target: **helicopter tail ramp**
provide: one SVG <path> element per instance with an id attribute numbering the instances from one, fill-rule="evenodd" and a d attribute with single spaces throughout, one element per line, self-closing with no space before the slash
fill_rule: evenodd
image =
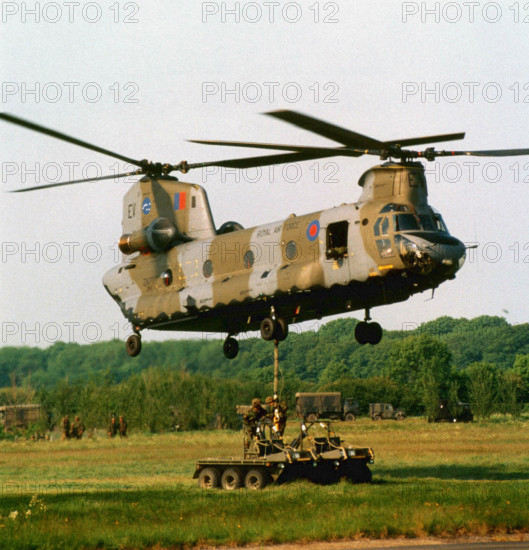
<path id="1" fill-rule="evenodd" d="M 130 188 L 123 200 L 123 212 L 122 225 L 124 233 L 131 233 L 144 229 L 155 220 L 159 218 L 165 218 L 175 225 L 180 236 L 188 240 L 212 238 L 216 233 L 206 193 L 201 186 L 182 182 L 170 177 L 157 178 L 144 177 Z"/>

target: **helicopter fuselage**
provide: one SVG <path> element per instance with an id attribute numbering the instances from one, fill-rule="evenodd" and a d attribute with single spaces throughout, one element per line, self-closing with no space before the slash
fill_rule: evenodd
<path id="1" fill-rule="evenodd" d="M 105 274 L 103 284 L 137 331 L 144 329 L 238 333 L 258 329 L 261 322 L 272 311 L 290 324 L 340 313 L 403 301 L 415 293 L 434 288 L 447 279 L 453 279 L 465 259 L 465 247 L 460 241 L 449 235 L 439 215 L 416 196 L 426 197 L 425 181 L 416 178 L 417 187 L 401 185 L 403 169 L 409 174 L 411 170 L 399 164 L 367 172 L 360 184 L 365 188 L 360 201 L 300 216 L 292 215 L 280 221 L 181 243 L 159 252 L 141 249 L 126 257 L 126 261 Z M 145 203 L 150 187 L 144 185 L 145 190 L 137 200 Z M 188 185 L 190 190 L 202 188 L 178 182 L 177 186 Z M 388 173 L 391 177 L 391 190 L 387 184 Z M 416 174 L 423 174 L 415 167 Z"/>

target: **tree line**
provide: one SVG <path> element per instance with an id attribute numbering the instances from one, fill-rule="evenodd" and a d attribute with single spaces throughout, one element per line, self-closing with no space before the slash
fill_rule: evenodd
<path id="1" fill-rule="evenodd" d="M 58 418 L 65 414 L 82 414 L 87 427 L 105 426 L 111 413 L 126 415 L 130 426 L 154 432 L 177 428 L 196 429 L 218 426 L 234 427 L 239 420 L 235 414 L 235 405 L 249 403 L 254 396 L 264 398 L 272 392 L 272 345 L 254 337 L 243 342 L 239 356 L 231 362 L 223 358 L 220 340 L 181 340 L 145 344 L 141 355 L 135 359 L 127 356 L 122 342 L 112 341 L 88 345 L 57 343 L 45 349 L 26 347 L 3 347 L 0 351 L 0 403 L 4 404 L 31 398 L 42 403 Z M 290 335 L 280 346 L 280 366 L 284 375 L 282 395 L 292 410 L 296 391 L 341 391 L 343 397 L 355 397 L 365 413 L 369 402 L 390 402 L 412 414 L 432 414 L 440 399 L 470 401 L 474 414 L 483 419 L 496 412 L 517 416 L 529 398 L 529 324 L 510 326 L 503 318 L 483 316 L 471 320 L 442 317 L 410 331 L 386 331 L 379 346 L 359 346 L 354 339 L 355 319 L 341 319 L 324 324 L 319 330 Z"/>

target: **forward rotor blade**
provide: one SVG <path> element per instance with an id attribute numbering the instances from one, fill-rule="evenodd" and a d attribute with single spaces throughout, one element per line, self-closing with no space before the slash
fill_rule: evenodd
<path id="1" fill-rule="evenodd" d="M 312 132 L 345 145 L 363 148 L 377 148 L 384 149 L 385 143 L 370 137 L 345 129 L 321 120 L 294 111 L 286 110 L 281 110 L 263 113 L 284 121 L 301 128 Z"/>
<path id="2" fill-rule="evenodd" d="M 222 141 L 200 140 L 188 140 L 188 141 L 202 144 L 251 148 L 292 151 L 295 152 L 302 152 L 326 155 L 331 154 L 350 156 L 360 156 L 363 152 L 345 147 L 320 147 L 306 146 L 290 145 L 274 144 L 247 142 Z"/>
<path id="3" fill-rule="evenodd" d="M 62 133 L 17 117 L 6 113 L 0 113 L 0 119 L 5 121 L 55 138 L 66 142 L 74 144 L 89 150 L 105 154 L 133 165 L 141 166 L 141 162 L 121 155 L 112 151 L 105 149 Z"/>
<path id="4" fill-rule="evenodd" d="M 57 183 L 32 187 L 28 188 L 18 189 L 7 191 L 10 192 L 17 193 L 50 188 L 63 186 L 81 183 L 86 182 L 98 181 L 112 179 L 117 179 L 128 176 L 141 174 L 141 171 L 135 171 L 133 172 L 125 173 L 86 179 L 74 180 L 66 182 Z"/>
<path id="5" fill-rule="evenodd" d="M 501 157 L 516 156 L 529 155 L 529 149 L 511 149 L 493 150 L 471 151 L 443 151 L 435 152 L 435 156 L 482 156 Z"/>
<path id="6" fill-rule="evenodd" d="M 240 169 L 273 165 L 287 163 L 292 163 L 315 159 L 337 156 L 343 154 L 336 150 L 332 150 L 325 154 L 298 152 L 287 154 L 271 155 L 245 158 L 233 159 L 201 163 L 189 164 L 188 169 L 202 168 L 210 166 L 214 166 L 234 168 L 240 168 Z"/>
<path id="7" fill-rule="evenodd" d="M 459 133 L 445 134 L 433 136 L 428 136 L 389 141 L 383 142 L 387 145 L 394 146 L 400 145 L 398 146 L 406 147 L 412 145 L 419 145 L 423 144 L 436 143 L 446 141 L 460 140 L 465 138 L 465 132 Z"/>

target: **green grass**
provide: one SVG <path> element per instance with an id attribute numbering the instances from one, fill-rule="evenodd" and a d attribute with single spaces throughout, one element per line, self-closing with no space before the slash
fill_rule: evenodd
<path id="1" fill-rule="evenodd" d="M 188 432 L 155 436 L 133 435 L 125 440 L 96 439 L 80 441 L 3 442 L 0 447 L 0 548 L 139 548 L 157 545 L 176 547 L 206 545 L 286 542 L 300 540 L 334 540 L 346 538 L 473 534 L 499 534 L 529 531 L 529 422 L 497 422 L 464 425 L 430 424 L 414 419 L 401 423 L 364 420 L 336 425 L 348 443 L 375 448 L 374 483 L 366 486 L 342 482 L 333 486 L 317 486 L 305 481 L 270 487 L 261 492 L 200 491 L 192 477 L 196 458 L 238 456 L 242 450 L 239 432 Z"/>

